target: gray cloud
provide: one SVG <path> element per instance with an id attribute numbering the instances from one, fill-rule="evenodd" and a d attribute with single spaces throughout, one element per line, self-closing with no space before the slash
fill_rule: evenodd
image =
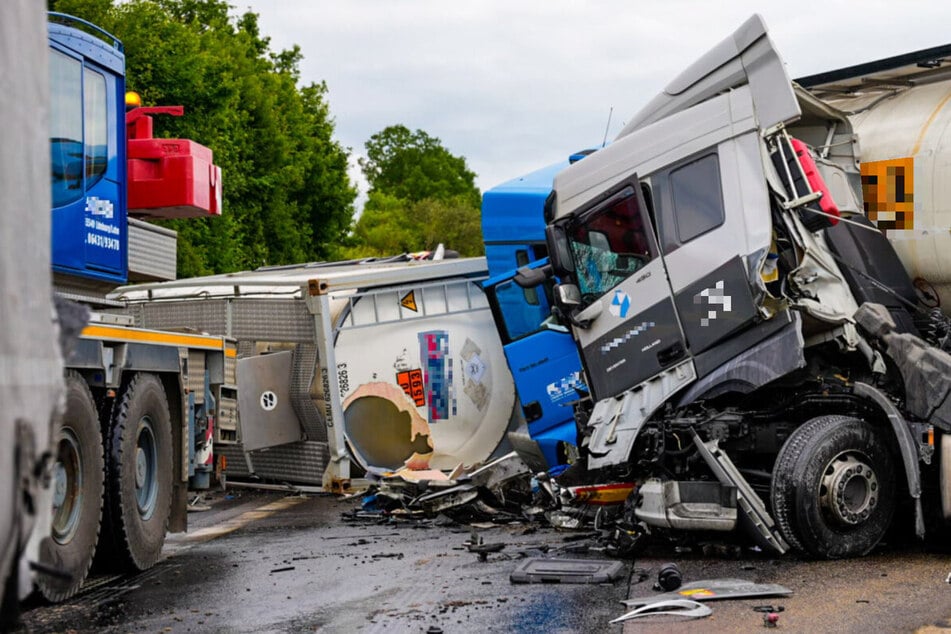
<path id="1" fill-rule="evenodd" d="M 246 0 L 236 3 L 236 11 L 251 10 L 259 14 L 261 30 L 277 51 L 298 43 L 304 56 L 300 71 L 305 82 L 326 80 L 338 139 L 358 156 L 370 135 L 396 122 L 438 136 L 453 153 L 465 156 L 482 191 L 602 141 L 610 107 L 614 108 L 609 136 L 683 68 L 758 10 L 764 17 L 792 78 L 947 43 L 951 4 L 915 0 L 898 3 L 881 1 L 805 0 L 795 3 L 736 1 L 721 3 L 686 0 L 653 1 L 481 0 L 454 2 L 435 0 Z"/>

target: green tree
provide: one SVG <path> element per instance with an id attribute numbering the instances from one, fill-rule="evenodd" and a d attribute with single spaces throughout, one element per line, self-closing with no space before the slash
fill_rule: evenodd
<path id="1" fill-rule="evenodd" d="M 393 125 L 375 134 L 366 143 L 367 156 L 358 161 L 371 188 L 364 209 L 350 239 L 351 247 L 342 253 L 350 257 L 391 255 L 397 253 L 433 249 L 440 243 L 467 256 L 483 254 L 479 209 L 481 196 L 474 182 L 475 174 L 467 168 L 465 159 L 454 155 L 442 145 L 441 141 L 421 130 L 412 131 L 401 125 Z"/>
<path id="2" fill-rule="evenodd" d="M 455 156 L 446 149 L 439 140 L 418 129 L 414 133 L 402 125 L 392 125 L 373 135 L 365 144 L 367 156 L 360 159 L 359 163 L 370 186 L 369 195 L 376 191 L 389 194 L 408 201 L 418 201 L 429 198 L 444 200 L 462 196 L 477 207 L 480 202 L 480 193 L 474 182 L 475 174 L 467 168 L 465 158 Z"/>
<path id="3" fill-rule="evenodd" d="M 127 89 L 138 91 L 146 105 L 185 105 L 185 117 L 156 120 L 156 134 L 174 138 L 190 138 L 211 148 L 223 173 L 224 208 L 222 217 L 163 222 L 179 232 L 179 275 L 183 277 L 251 268 L 267 264 L 283 264 L 325 259 L 334 254 L 351 227 L 356 192 L 347 175 L 348 151 L 333 139 L 334 127 L 326 99 L 328 88 L 323 82 L 299 86 L 300 48 L 273 53 L 253 11 L 233 16 L 225 0 L 54 0 L 49 7 L 94 22 L 124 41 L 127 67 Z"/>

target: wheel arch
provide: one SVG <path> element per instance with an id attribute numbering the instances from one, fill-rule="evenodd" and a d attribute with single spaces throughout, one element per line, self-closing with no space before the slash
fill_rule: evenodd
<path id="1" fill-rule="evenodd" d="M 917 444 L 903 415 L 885 394 L 873 386 L 860 382 L 855 382 L 853 390 L 855 395 L 864 399 L 878 410 L 887 423 L 886 427 L 890 430 L 898 445 L 898 453 L 903 464 L 907 489 L 910 497 L 914 500 L 915 514 L 915 533 L 919 539 L 924 537 L 925 533 L 924 515 L 922 506 L 921 495 L 922 490 L 921 473 L 918 456 Z"/>

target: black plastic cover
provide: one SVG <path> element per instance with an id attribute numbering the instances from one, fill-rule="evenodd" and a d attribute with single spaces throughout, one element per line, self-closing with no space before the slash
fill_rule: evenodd
<path id="1" fill-rule="evenodd" d="M 840 268 L 858 304 L 870 302 L 884 305 L 890 312 L 900 333 L 918 334 L 913 322 L 910 305 L 917 305 L 917 296 L 914 286 L 891 244 L 872 222 L 863 216 L 853 216 L 848 220 L 873 229 L 871 231 L 843 221 L 825 231 L 830 250 L 840 259 Z M 872 280 L 888 288 L 891 292 L 882 288 Z"/>
<path id="2" fill-rule="evenodd" d="M 529 558 L 520 563 L 510 575 L 511 583 L 579 583 L 592 584 L 613 582 L 622 576 L 624 568 L 623 562 L 617 561 L 567 559 Z"/>

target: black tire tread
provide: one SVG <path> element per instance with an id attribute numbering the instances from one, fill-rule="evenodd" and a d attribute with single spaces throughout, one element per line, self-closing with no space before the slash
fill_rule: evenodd
<path id="1" fill-rule="evenodd" d="M 96 405 L 89 386 L 80 373 L 74 370 L 68 370 L 64 378 L 67 409 L 71 399 L 80 398 L 82 406 L 87 406 L 92 414 L 91 420 L 99 442 L 92 447 L 93 455 L 84 456 L 84 460 L 92 460 L 98 462 L 100 476 L 98 495 L 93 498 L 98 500 L 98 509 L 94 512 L 95 518 L 94 536 L 88 545 L 81 547 L 83 551 L 80 555 L 78 568 L 69 572 L 72 576 L 72 580 L 68 582 L 40 574 L 37 579 L 37 587 L 44 598 L 52 602 L 60 602 L 70 598 L 78 592 L 92 565 L 101 530 L 101 524 L 104 502 L 104 482 L 105 476 L 104 457 Z M 41 546 L 41 560 L 51 555 L 49 549 L 59 548 L 50 536 Z M 64 414 L 64 425 L 71 414 L 67 410 Z M 92 522 L 90 518 L 84 518 L 84 522 Z M 71 394 L 74 389 L 78 393 Z"/>
<path id="2" fill-rule="evenodd" d="M 780 450 L 774 465 L 771 489 L 771 503 L 774 519 L 785 539 L 796 552 L 803 555 L 808 555 L 808 551 L 803 545 L 794 529 L 795 502 L 796 486 L 791 476 L 804 447 L 820 429 L 829 424 L 835 424 L 850 417 L 839 415 L 831 415 L 812 419 L 795 430 Z"/>
<path id="3" fill-rule="evenodd" d="M 828 430 L 838 427 L 845 431 L 851 426 L 868 429 L 874 437 L 878 432 L 861 420 L 854 417 L 842 415 L 827 415 L 812 419 L 795 430 L 779 452 L 773 471 L 771 498 L 774 518 L 787 541 L 800 554 L 812 558 L 833 558 L 864 554 L 873 547 L 878 539 L 862 550 L 840 552 L 803 534 L 807 529 L 801 525 L 806 519 L 799 488 L 807 470 L 810 459 L 817 447 L 812 447 Z M 892 508 L 887 511 L 889 521 L 894 510 L 894 491 L 886 503 Z M 895 477 L 893 473 L 879 475 L 890 478 Z M 883 449 L 883 455 L 887 455 L 889 450 Z M 827 440 L 832 440 L 835 436 L 831 434 Z M 886 496 L 880 492 L 881 498 Z"/>
<path id="4" fill-rule="evenodd" d="M 137 373 L 123 391 L 113 410 L 113 416 L 109 436 L 109 458 L 107 468 L 108 514 L 111 531 L 111 555 L 115 558 L 111 564 L 121 570 L 142 571 L 149 569 L 161 558 L 161 546 L 154 552 L 147 554 L 140 552 L 125 518 L 125 503 L 121 491 L 121 480 L 126 460 L 135 461 L 136 457 L 134 452 L 128 457 L 123 444 L 127 433 L 135 433 L 138 421 L 130 419 L 130 411 L 140 394 L 148 389 L 150 384 L 158 390 L 165 412 L 169 411 L 167 400 L 161 382 L 155 375 L 146 373 Z M 162 529 L 163 542 L 168 525 L 170 507 L 163 510 Z M 170 436 L 162 441 L 156 432 L 156 442 L 167 444 L 166 450 L 170 452 L 172 440 Z M 138 513 L 137 507 L 131 512 Z M 132 499 L 131 504 L 137 503 Z"/>

